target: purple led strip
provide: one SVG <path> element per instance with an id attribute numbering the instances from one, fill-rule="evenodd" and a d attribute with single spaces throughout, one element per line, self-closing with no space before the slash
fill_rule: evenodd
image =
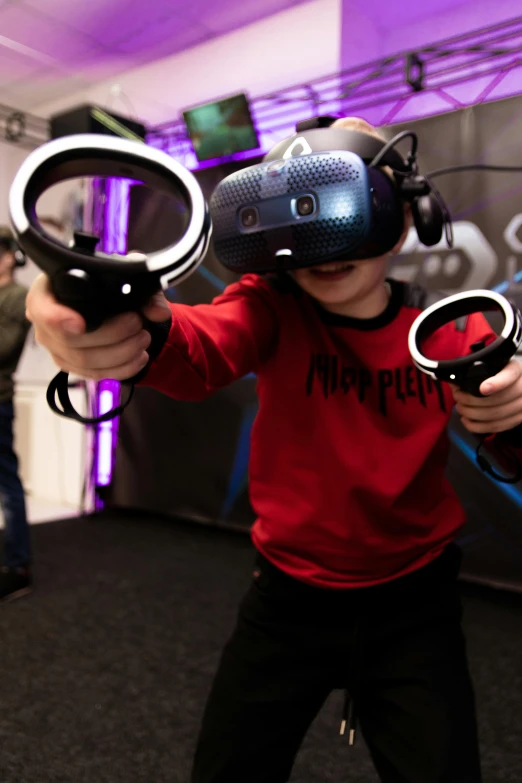
<path id="1" fill-rule="evenodd" d="M 104 252 L 122 254 L 126 253 L 129 208 L 130 180 L 112 178 L 105 181 L 104 189 L 97 187 L 103 206 L 102 235 L 101 248 Z M 118 417 L 96 426 L 93 445 L 94 451 L 93 467 L 95 490 L 95 508 L 100 511 L 104 505 L 97 488 L 107 487 L 111 482 L 114 468 L 118 431 Z M 120 404 L 120 385 L 118 381 L 107 379 L 96 384 L 96 392 L 94 404 L 94 415 L 101 415 Z"/>

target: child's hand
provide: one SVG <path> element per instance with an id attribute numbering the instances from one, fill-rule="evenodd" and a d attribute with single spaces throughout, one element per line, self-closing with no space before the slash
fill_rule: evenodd
<path id="1" fill-rule="evenodd" d="M 143 319 L 138 313 L 126 313 L 111 319 L 94 332 L 86 333 L 84 320 L 79 313 L 58 303 L 50 291 L 48 278 L 41 274 L 33 283 L 27 297 L 27 318 L 34 324 L 36 340 L 48 350 L 58 368 L 84 378 L 99 380 L 107 378 L 123 380 L 133 377 L 147 364 L 149 358 L 146 351 L 151 341 L 150 335 L 143 327 Z M 149 320 L 158 322 L 167 320 L 170 316 L 170 308 L 161 292 L 151 299 L 143 309 L 143 313 Z"/>
<path id="2" fill-rule="evenodd" d="M 522 363 L 513 358 L 499 373 L 481 384 L 480 391 L 485 397 L 476 397 L 462 391 L 452 384 L 451 386 L 456 404 L 456 409 L 460 416 L 465 427 L 471 432 L 478 434 L 497 433 L 511 430 L 522 423 Z"/>

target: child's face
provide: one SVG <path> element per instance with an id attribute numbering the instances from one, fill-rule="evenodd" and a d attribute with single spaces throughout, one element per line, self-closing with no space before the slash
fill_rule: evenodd
<path id="1" fill-rule="evenodd" d="M 360 304 L 364 311 L 364 303 L 376 298 L 384 289 L 389 259 L 389 253 L 380 257 L 350 262 L 337 261 L 293 271 L 293 277 L 300 287 L 327 309 L 335 308 L 338 312 L 343 309 L 352 310 L 354 305 Z M 402 235 L 396 245 L 392 250 L 391 254 L 398 253 L 405 241 L 412 222 L 410 205 L 404 205 L 404 226 Z"/>
<path id="2" fill-rule="evenodd" d="M 388 262 L 388 255 L 383 257 L 352 262 L 332 262 L 314 267 L 295 270 L 293 274 L 295 280 L 301 288 L 326 308 L 344 306 L 364 300 L 376 290 L 384 286 Z"/>
<path id="3" fill-rule="evenodd" d="M 333 309 L 339 312 L 344 310 L 348 312 L 355 311 L 363 314 L 367 303 L 373 301 L 372 308 L 384 290 L 389 254 L 382 257 L 351 262 L 335 262 L 293 271 L 293 277 L 300 287 L 327 309 Z M 355 118 L 335 121 L 334 125 L 360 131 L 383 141 L 375 129 L 363 120 Z M 405 220 L 403 233 L 392 253 L 398 253 L 406 238 L 411 222 L 411 210 L 409 205 L 404 205 Z M 385 168 L 386 173 L 392 178 L 392 172 Z"/>

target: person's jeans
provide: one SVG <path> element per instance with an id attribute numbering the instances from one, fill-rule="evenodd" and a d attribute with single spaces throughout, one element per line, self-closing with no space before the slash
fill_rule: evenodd
<path id="1" fill-rule="evenodd" d="M 31 558 L 29 528 L 27 520 L 23 487 L 18 474 L 18 460 L 13 448 L 13 428 L 14 412 L 12 403 L 0 403 L 0 505 L 2 509 L 5 521 L 4 552 L 5 565 L 12 568 L 29 565 Z"/>

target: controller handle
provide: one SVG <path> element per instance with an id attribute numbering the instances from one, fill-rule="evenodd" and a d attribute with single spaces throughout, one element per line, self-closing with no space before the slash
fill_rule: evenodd
<path id="1" fill-rule="evenodd" d="M 499 373 L 508 364 L 509 360 L 502 358 L 497 361 L 493 361 L 486 363 L 480 363 L 474 364 L 468 368 L 465 377 L 459 381 L 459 388 L 463 391 L 477 397 L 485 397 L 480 391 L 480 387 L 484 381 Z M 472 352 L 477 352 L 484 349 L 487 344 L 483 341 L 479 341 L 471 346 Z"/>
<path id="2" fill-rule="evenodd" d="M 151 277 L 141 277 L 138 286 L 127 283 L 122 285 L 120 277 L 104 270 L 102 274 L 97 275 L 78 268 L 67 268 L 51 276 L 50 283 L 51 289 L 57 301 L 79 313 L 85 319 L 87 331 L 93 331 L 101 326 L 103 322 L 110 318 L 125 312 L 139 311 L 152 295 L 161 290 L 158 281 Z M 75 232 L 73 250 L 89 256 L 94 256 L 96 246 L 99 241 L 98 237 L 82 232 Z"/>
<path id="3" fill-rule="evenodd" d="M 491 362 L 487 364 L 477 364 L 473 365 L 469 368 L 465 378 L 459 384 L 459 389 L 476 397 L 485 397 L 480 391 L 480 387 L 482 383 L 500 372 L 508 363 L 510 359 L 502 359 L 495 362 Z M 514 475 L 510 476 L 503 475 L 494 469 L 488 460 L 481 452 L 482 447 L 485 441 L 489 437 L 487 433 L 480 436 L 478 445 L 476 449 L 476 460 L 481 470 L 499 482 L 511 484 L 517 483 L 522 477 L 522 468 L 519 462 L 512 454 L 508 455 L 516 466 Z M 471 351 L 476 352 L 484 349 L 486 345 L 484 341 L 479 341 L 471 346 Z M 506 449 L 497 448 L 500 455 L 506 457 Z"/>

